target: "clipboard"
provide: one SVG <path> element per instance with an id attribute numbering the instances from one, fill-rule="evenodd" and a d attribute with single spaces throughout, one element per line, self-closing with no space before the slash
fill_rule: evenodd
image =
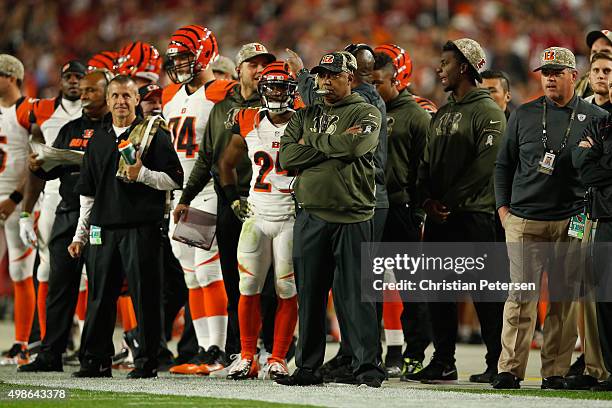
<path id="1" fill-rule="evenodd" d="M 207 250 L 210 250 L 216 234 L 216 215 L 204 211 L 189 207 L 183 214 L 175 228 L 172 239 L 185 244 Z"/>

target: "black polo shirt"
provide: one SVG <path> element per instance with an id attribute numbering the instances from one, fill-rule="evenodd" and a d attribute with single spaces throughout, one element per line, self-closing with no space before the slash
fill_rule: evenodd
<path id="1" fill-rule="evenodd" d="M 509 205 L 511 213 L 523 218 L 535 220 L 562 220 L 582 212 L 585 190 L 577 171 L 572 164 L 571 148 L 578 144 L 585 130 L 591 122 L 607 115 L 605 111 L 575 95 L 565 107 L 559 107 L 549 99 L 544 96 L 522 105 L 511 114 L 497 157 L 495 175 L 496 208 Z M 546 130 L 548 137 L 548 147 L 557 152 L 560 147 L 570 120 L 572 109 L 577 109 L 566 146 L 556 157 L 553 174 L 549 175 L 538 172 L 539 163 L 543 158 L 545 150 L 542 140 L 542 125 L 543 101 L 547 104 Z"/>
<path id="2" fill-rule="evenodd" d="M 129 132 L 143 119 L 137 118 L 131 125 L 129 130 L 120 135 L 116 135 L 112 126 L 112 120 L 105 121 L 100 131 L 90 143 L 85 154 L 80 177 L 74 191 L 81 195 L 94 197 L 94 203 L 90 217 L 90 224 L 102 227 L 129 227 L 163 221 L 166 192 L 154 189 L 142 183 L 137 182 L 129 183 L 119 180 L 116 176 L 120 156 L 118 145 L 121 141 L 127 139 Z M 183 171 L 178 157 L 172 145 L 170 134 L 165 128 L 159 127 L 152 140 L 143 161 L 143 165 L 151 170 L 164 172 L 170 176 L 179 186 L 183 186 Z"/>

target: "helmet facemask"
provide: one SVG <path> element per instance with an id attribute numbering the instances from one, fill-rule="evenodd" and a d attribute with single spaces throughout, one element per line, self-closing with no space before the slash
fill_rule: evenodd
<path id="1" fill-rule="evenodd" d="M 196 64 L 197 58 L 191 51 L 186 51 L 172 53 L 169 49 L 167 63 L 166 61 L 165 69 L 171 81 L 178 84 L 190 82 L 200 71 L 197 67 L 201 64 Z M 178 64 L 174 61 L 178 59 L 185 61 Z"/>
<path id="2" fill-rule="evenodd" d="M 258 91 L 264 107 L 269 111 L 273 113 L 283 113 L 287 111 L 293 111 L 297 87 L 297 83 L 291 79 L 272 79 L 268 77 L 263 77 L 258 84 Z"/>

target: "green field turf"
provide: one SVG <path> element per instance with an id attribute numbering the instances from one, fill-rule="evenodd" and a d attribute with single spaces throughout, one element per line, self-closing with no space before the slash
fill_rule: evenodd
<path id="1" fill-rule="evenodd" d="M 244 407 L 263 408 L 267 407 L 276 408 L 289 408 L 311 407 L 310 405 L 281 404 L 262 401 L 238 400 L 216 398 L 150 394 L 142 393 L 121 393 L 72 389 L 67 390 L 68 397 L 64 399 L 45 400 L 45 399 L 17 400 L 6 397 L 10 390 L 44 390 L 49 388 L 26 385 L 9 384 L 0 382 L 0 407 L 18 407 L 22 408 L 37 407 L 59 407 L 114 408 L 120 407 L 159 406 L 196 407 L 235 408 Z"/>
<path id="2" fill-rule="evenodd" d="M 558 398 L 589 400 L 612 400 L 612 392 L 572 391 L 574 390 L 540 390 L 534 389 L 512 390 L 477 389 L 468 389 L 456 387 L 446 387 L 442 388 L 427 388 L 432 390 L 444 392 L 459 392 L 466 393 L 489 394 L 501 394 L 505 395 L 526 397 L 528 396 L 535 397 Z"/>

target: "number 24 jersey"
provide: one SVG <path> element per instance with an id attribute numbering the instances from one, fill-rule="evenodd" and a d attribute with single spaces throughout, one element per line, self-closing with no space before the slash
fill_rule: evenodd
<path id="1" fill-rule="evenodd" d="M 252 176 L 248 200 L 253 210 L 254 214 L 271 221 L 284 220 L 294 215 L 295 210 L 291 187 L 295 174 L 282 169 L 279 160 L 280 139 L 283 134 L 287 124 L 275 125 L 270 121 L 267 110 L 262 108 L 241 109 L 236 115 L 233 130 L 233 134 L 240 134 L 244 139 L 247 146 L 249 158 L 252 164 Z"/>

